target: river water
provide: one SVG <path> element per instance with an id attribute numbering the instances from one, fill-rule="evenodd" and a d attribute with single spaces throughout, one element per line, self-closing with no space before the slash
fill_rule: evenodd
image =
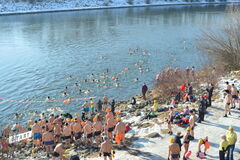
<path id="1" fill-rule="evenodd" d="M 155 75 L 163 69 L 170 66 L 184 68 L 193 66 L 200 67 L 208 58 L 202 55 L 196 48 L 197 43 L 196 38 L 201 34 L 202 30 L 208 30 L 211 28 L 217 31 L 227 19 L 226 5 L 219 5 L 211 6 L 203 5 L 201 6 L 184 6 L 133 8 L 80 11 L 76 12 L 51 13 L 27 15 L 5 16 L 0 17 L 0 98 L 21 101 L 42 101 L 48 96 L 55 100 L 63 100 L 67 98 L 61 95 L 64 91 L 73 98 L 79 98 L 95 96 L 100 99 L 105 95 L 118 100 L 126 99 L 141 92 L 141 85 L 145 82 L 151 87 L 153 86 Z M 23 103 L 4 101 L 0 101 L 0 119 L 2 123 L 6 123 L 7 121 L 14 122 L 13 114 L 17 112 L 23 114 L 23 119 L 32 115 L 34 111 L 42 111 L 54 106 L 58 106 L 67 111 L 72 112 L 80 112 L 80 107 L 84 101 L 80 101 L 64 104 L 62 102 L 42 103 Z M 118 77 L 118 82 L 111 80 L 113 76 Z M 80 88 L 83 92 L 90 90 L 89 94 L 79 92 Z M 137 77 L 140 82 L 133 82 Z M 98 82 L 93 83 L 93 79 Z M 75 86 L 76 82 L 80 86 Z M 118 88 L 116 83 L 120 84 Z M 68 89 L 64 89 L 67 85 Z"/>

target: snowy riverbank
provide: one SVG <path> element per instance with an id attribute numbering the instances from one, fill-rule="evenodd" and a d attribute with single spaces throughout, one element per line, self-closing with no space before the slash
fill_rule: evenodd
<path id="1" fill-rule="evenodd" d="M 181 0 L 174 1 L 156 0 L 85 0 L 81 1 L 73 0 L 57 0 L 53 1 L 47 0 L 35 0 L 31 3 L 30 4 L 30 0 L 0 0 L 0 15 L 22 14 L 33 13 L 55 12 L 84 10 L 97 9 L 118 8 L 133 7 L 157 6 L 183 5 L 189 5 L 212 4 L 220 4 L 239 3 L 240 1 L 238 0 L 228 0 L 224 1 L 216 0 L 211 1 L 201 0 L 185 0 L 187 1 Z"/>
<path id="2" fill-rule="evenodd" d="M 197 160 L 196 154 L 197 150 L 197 144 L 199 139 L 208 136 L 211 147 L 207 152 L 206 160 L 214 160 L 218 159 L 218 151 L 219 147 L 220 137 L 225 134 L 229 126 L 233 126 L 239 137 L 240 127 L 236 124 L 240 124 L 239 114 L 240 116 L 240 111 L 236 109 L 232 110 L 232 115 L 227 118 L 223 117 L 224 109 L 223 99 L 222 92 L 226 87 L 225 82 L 229 80 L 230 84 L 234 83 L 237 88 L 240 88 L 240 76 L 231 76 L 222 78 L 218 85 L 219 88 L 215 90 L 215 94 L 213 103 L 212 107 L 208 108 L 208 113 L 205 118 L 205 121 L 201 123 L 197 123 L 197 126 L 195 132 L 195 140 L 190 143 L 190 150 L 192 151 L 191 160 Z M 125 117 L 125 122 L 131 122 L 132 125 L 135 126 L 131 132 L 126 135 L 129 137 L 133 136 L 135 140 L 134 140 L 132 145 L 126 150 L 117 150 L 115 160 L 123 160 L 121 159 L 130 160 L 166 160 L 168 151 L 169 140 L 170 136 L 167 134 L 162 134 L 161 129 L 167 128 L 166 124 L 159 125 L 160 119 L 156 118 L 151 120 L 146 120 L 142 121 L 140 116 L 131 117 L 130 119 Z M 235 147 L 234 159 L 240 159 L 240 144 L 238 140 Z M 173 133 L 179 132 L 185 133 L 185 128 L 179 127 L 176 125 L 174 125 Z M 177 108 L 181 108 L 187 105 L 193 107 L 197 105 L 197 103 L 190 104 L 182 104 Z M 98 157 L 86 159 L 89 160 L 99 160 L 101 159 Z M 157 136 L 154 138 L 148 138 L 150 134 L 155 135 Z M 159 134 L 158 137 L 155 133 Z"/>

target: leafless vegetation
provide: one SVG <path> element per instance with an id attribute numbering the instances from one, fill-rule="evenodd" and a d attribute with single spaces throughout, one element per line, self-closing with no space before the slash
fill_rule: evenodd
<path id="1" fill-rule="evenodd" d="M 215 62 L 220 64 L 222 65 L 226 68 L 230 70 L 237 69 L 239 69 L 240 65 L 240 12 L 240 8 L 234 7 L 232 7 L 226 11 L 230 13 L 229 15 L 228 20 L 223 26 L 219 32 L 211 30 L 207 31 L 204 32 L 200 39 L 200 48 L 203 49 L 204 53 L 207 53 L 215 58 Z"/>
<path id="2" fill-rule="evenodd" d="M 214 67 L 206 67 L 198 71 L 194 72 L 187 72 L 187 70 L 184 70 L 169 68 L 165 70 L 157 75 L 155 83 L 155 87 L 152 94 L 153 94 L 154 99 L 158 99 L 161 102 L 170 102 L 171 98 L 175 96 L 180 90 L 180 87 L 182 83 L 186 84 L 186 85 L 190 82 L 194 89 L 195 95 L 202 94 L 205 90 L 208 85 L 212 84 L 216 85 L 216 84 L 221 76 L 224 75 L 224 68 L 220 67 L 221 66 L 218 66 Z M 204 87 L 201 85 L 205 85 Z"/>

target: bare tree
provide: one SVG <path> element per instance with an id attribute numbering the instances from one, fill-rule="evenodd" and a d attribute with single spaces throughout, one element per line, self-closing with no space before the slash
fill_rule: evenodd
<path id="1" fill-rule="evenodd" d="M 230 69 L 239 69 L 240 65 L 240 13 L 240 8 L 234 7 L 232 7 L 226 11 L 230 12 L 227 23 L 224 25 L 220 31 L 213 31 L 211 30 L 207 32 L 204 32 L 200 39 L 200 47 L 204 52 L 209 54 L 213 56 L 218 64 L 219 62 L 227 68 Z"/>

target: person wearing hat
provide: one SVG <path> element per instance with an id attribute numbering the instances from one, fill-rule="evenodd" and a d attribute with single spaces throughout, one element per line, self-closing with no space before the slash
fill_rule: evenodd
<path id="1" fill-rule="evenodd" d="M 9 137 L 11 130 L 9 123 L 8 125 L 7 123 L 6 128 L 3 129 L 2 133 L 4 137 L 9 138 Z"/>
<path id="2" fill-rule="evenodd" d="M 158 100 L 154 100 L 154 105 L 153 106 L 154 112 L 157 112 L 159 108 L 157 101 Z"/>
<path id="3" fill-rule="evenodd" d="M 199 157 L 199 154 L 203 152 L 201 152 L 201 147 L 204 146 L 204 154 L 206 157 L 206 153 L 207 149 L 205 144 L 208 143 L 208 137 L 204 137 L 206 138 L 200 138 L 198 142 L 198 148 L 197 157 Z"/>
<path id="4" fill-rule="evenodd" d="M 233 160 L 233 154 L 235 147 L 235 145 L 237 141 L 237 135 L 234 131 L 233 127 L 231 126 L 230 126 L 226 134 L 226 138 L 228 142 L 228 147 L 227 160 Z"/>
<path id="5" fill-rule="evenodd" d="M 31 129 L 34 124 L 34 118 L 31 117 L 27 122 L 28 131 L 31 131 Z"/>
<path id="6" fill-rule="evenodd" d="M 171 144 L 169 146 L 168 156 L 168 160 L 179 160 L 180 158 L 180 148 L 178 144 L 174 141 L 174 138 L 170 138 L 170 142 Z"/>
<path id="7" fill-rule="evenodd" d="M 188 151 L 191 137 L 190 130 L 191 132 L 191 127 L 189 127 L 185 130 L 187 131 L 184 136 L 183 139 L 184 137 L 183 141 L 184 145 L 183 144 L 184 147 L 184 149 L 183 160 L 187 159 L 185 157 L 185 155 Z"/>
<path id="8" fill-rule="evenodd" d="M 177 134 L 174 139 L 175 143 L 177 143 L 179 146 L 181 152 L 182 143 L 181 140 L 183 137 L 181 134 L 181 132 L 177 132 Z"/>
<path id="9" fill-rule="evenodd" d="M 125 136 L 126 128 L 126 124 L 123 122 L 122 121 L 120 117 L 118 117 L 117 120 L 117 125 L 116 125 L 114 133 L 115 133 L 116 137 L 115 139 L 118 144 L 120 145 L 122 141 L 124 144 Z"/>
<path id="10" fill-rule="evenodd" d="M 225 154 L 227 150 L 228 146 L 228 141 L 226 140 L 226 136 L 224 135 L 220 138 L 222 139 L 219 145 L 220 146 L 219 149 L 219 156 L 220 160 L 225 160 Z"/>

